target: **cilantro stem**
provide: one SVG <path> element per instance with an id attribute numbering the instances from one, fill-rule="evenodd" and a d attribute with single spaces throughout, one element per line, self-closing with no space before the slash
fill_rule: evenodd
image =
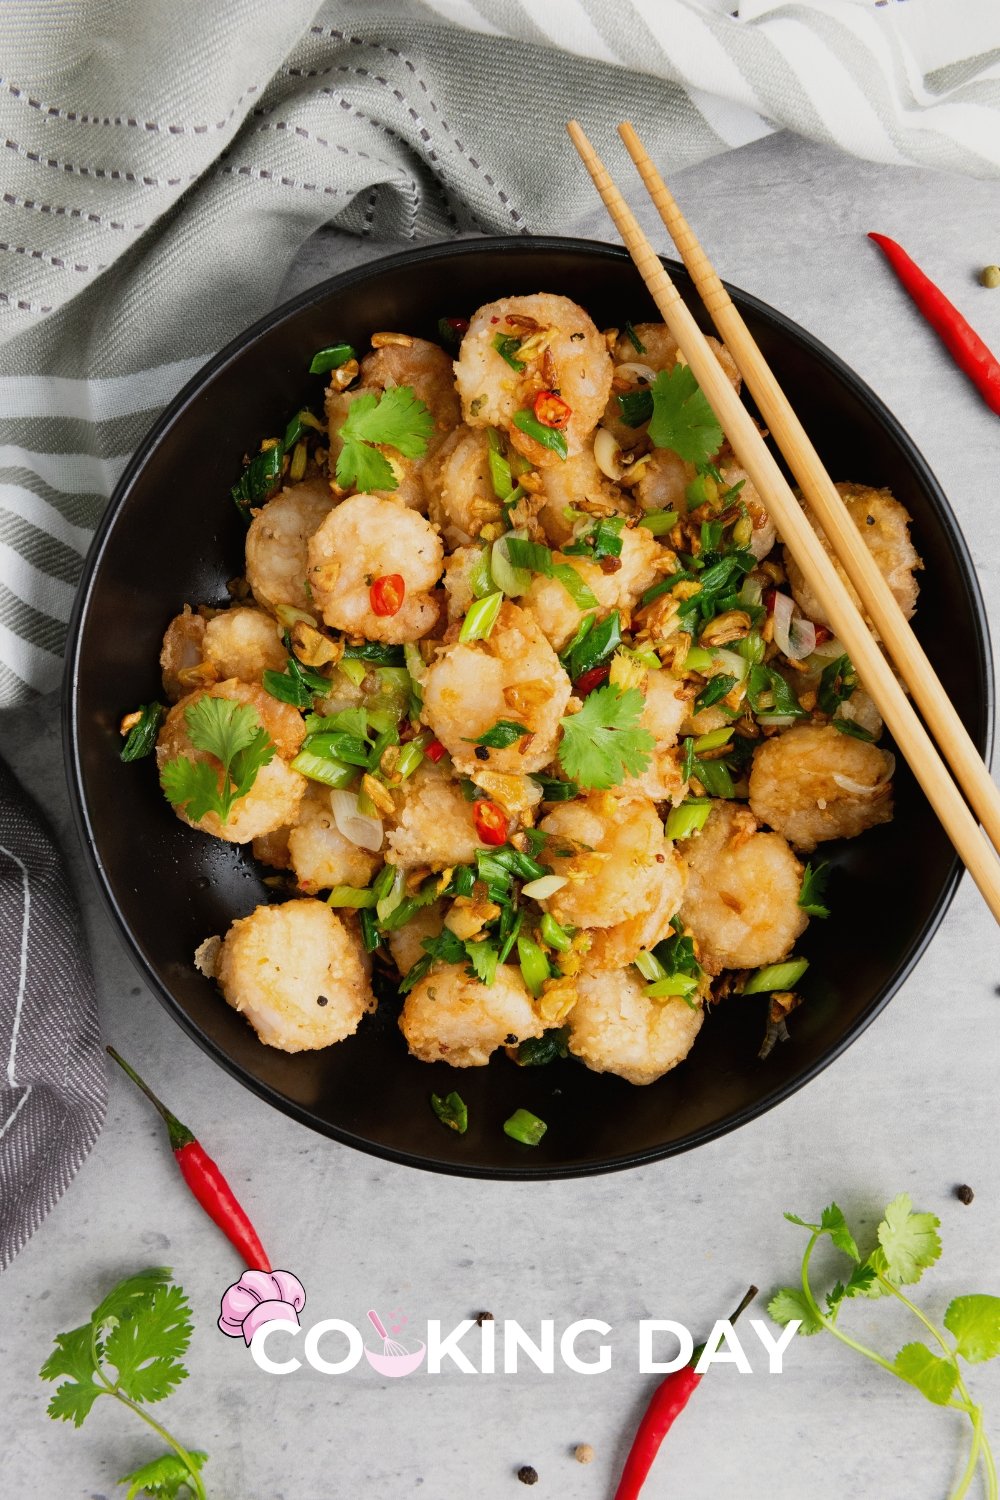
<path id="1" fill-rule="evenodd" d="M 92 1324 L 90 1340 L 91 1355 L 95 1373 L 104 1389 L 101 1394 L 108 1394 L 142 1418 L 178 1456 L 191 1475 L 189 1485 L 199 1500 L 208 1500 L 199 1472 L 190 1455 L 168 1431 L 137 1404 L 123 1394 L 118 1385 L 110 1380 L 102 1367 L 97 1349 L 98 1326 Z"/>
<path id="2" fill-rule="evenodd" d="M 950 1500 L 962 1500 L 967 1493 L 975 1474 L 981 1452 L 982 1436 L 982 1412 L 978 1410 L 972 1418 L 973 1430 L 973 1441 L 968 1460 L 958 1487 L 952 1493 Z"/>
<path id="3" fill-rule="evenodd" d="M 876 1352 L 852 1338 L 837 1327 L 835 1322 L 821 1311 L 812 1292 L 808 1278 L 808 1269 L 813 1251 L 823 1235 L 823 1231 L 815 1231 L 811 1236 L 803 1258 L 802 1269 L 802 1284 L 803 1294 L 810 1311 L 820 1324 L 842 1342 L 898 1378 L 898 1374 L 892 1363 Z"/>

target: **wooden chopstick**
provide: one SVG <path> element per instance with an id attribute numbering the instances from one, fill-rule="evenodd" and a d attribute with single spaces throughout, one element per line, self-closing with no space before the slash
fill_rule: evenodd
<path id="1" fill-rule="evenodd" d="M 995 916 L 1000 922 L 1000 863 L 977 824 L 924 727 L 901 687 L 747 410 L 729 382 L 711 348 L 632 213 L 579 124 L 574 121 L 568 124 L 568 132 L 663 318 L 782 537 L 810 585 L 950 839 Z"/>
<path id="2" fill-rule="evenodd" d="M 768 427 L 891 656 L 925 718 L 926 723 L 994 846 L 1000 850 L 1000 793 L 960 717 L 849 514 L 826 468 L 742 317 L 630 123 L 619 125 L 619 133 L 704 303 L 747 384 Z"/>

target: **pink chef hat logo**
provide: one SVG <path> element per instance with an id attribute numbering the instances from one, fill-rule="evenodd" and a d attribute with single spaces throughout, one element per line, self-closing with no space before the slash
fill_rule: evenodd
<path id="1" fill-rule="evenodd" d="M 269 1322 L 280 1321 L 299 1326 L 299 1313 L 305 1305 L 306 1295 L 303 1286 L 294 1274 L 281 1270 L 270 1272 L 246 1269 L 237 1283 L 230 1286 L 223 1295 L 218 1326 L 225 1335 L 234 1338 L 243 1337 L 248 1347 L 256 1331 Z"/>

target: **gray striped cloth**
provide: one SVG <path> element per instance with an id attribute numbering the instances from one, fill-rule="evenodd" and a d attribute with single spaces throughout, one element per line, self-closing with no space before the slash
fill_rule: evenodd
<path id="1" fill-rule="evenodd" d="M 272 305 L 297 250 L 323 225 L 376 243 L 488 231 L 519 234 L 558 228 L 566 197 L 590 191 L 563 128 L 576 115 L 618 170 L 625 163 L 610 126 L 629 116 L 669 173 L 783 127 L 879 162 L 916 164 L 987 177 L 1000 174 L 1000 5 L 990 0 L 672 0 L 324 0 L 35 0 L 0 0 L 4 69 L 0 92 L 0 707 L 57 686 L 71 605 L 92 532 L 126 460 L 157 413 L 215 350 Z M 6 1082 L 0 1081 L 0 1265 L 15 1253 L 69 1181 L 99 1130 L 105 1099 L 94 999 L 55 851 L 35 812 L 0 775 L 0 1045 L 8 1047 Z"/>

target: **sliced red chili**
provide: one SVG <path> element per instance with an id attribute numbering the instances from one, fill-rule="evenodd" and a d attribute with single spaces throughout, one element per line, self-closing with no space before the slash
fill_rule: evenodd
<path id="1" fill-rule="evenodd" d="M 584 697 L 607 681 L 610 674 L 610 664 L 596 666 L 583 673 L 576 681 L 574 685 L 574 691 L 579 696 Z"/>
<path id="2" fill-rule="evenodd" d="M 400 574 L 381 575 L 375 579 L 370 588 L 370 602 L 373 613 L 381 617 L 394 616 L 402 606 L 405 595 L 405 581 Z"/>
<path id="3" fill-rule="evenodd" d="M 506 842 L 508 830 L 508 818 L 499 805 L 484 799 L 474 803 L 474 822 L 479 839 L 485 844 L 497 847 Z"/>
<path id="4" fill-rule="evenodd" d="M 815 641 L 816 645 L 822 644 L 831 638 L 832 631 L 824 625 L 820 624 L 814 624 L 815 634 Z"/>
<path id="5" fill-rule="evenodd" d="M 764 591 L 762 601 L 765 609 L 769 614 L 773 612 L 776 598 L 778 592 L 776 587 L 772 586 Z"/>
<path id="6" fill-rule="evenodd" d="M 565 428 L 572 414 L 572 409 L 563 398 L 551 390 L 538 392 L 534 400 L 533 409 L 536 419 L 545 426 L 557 430 Z"/>
<path id="7" fill-rule="evenodd" d="M 425 754 L 428 759 L 435 763 L 439 762 L 447 752 L 443 744 L 439 740 L 434 739 L 425 747 Z"/>

